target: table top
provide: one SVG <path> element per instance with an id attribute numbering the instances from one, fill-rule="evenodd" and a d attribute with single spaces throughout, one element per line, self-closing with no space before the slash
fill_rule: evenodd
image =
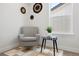
<path id="1" fill-rule="evenodd" d="M 57 36 L 53 35 L 43 35 L 40 37 L 45 38 L 46 37 L 57 38 Z"/>

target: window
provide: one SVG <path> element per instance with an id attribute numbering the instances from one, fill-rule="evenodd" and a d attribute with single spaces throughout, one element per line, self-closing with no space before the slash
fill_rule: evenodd
<path id="1" fill-rule="evenodd" d="M 50 15 L 49 18 L 50 16 L 50 21 L 49 22 L 53 29 L 53 32 L 58 34 L 62 34 L 60 33 L 65 34 L 73 34 L 73 24 L 72 26 L 73 22 L 73 17 L 72 19 L 73 15 L 73 5 L 72 4 L 68 4 L 67 2 L 67 4 L 61 3 L 51 3 L 53 4 L 49 4 L 50 11 Z M 64 5 L 63 6 L 63 4 L 64 4 Z M 60 8 L 60 6 L 61 6 L 61 7 Z"/>

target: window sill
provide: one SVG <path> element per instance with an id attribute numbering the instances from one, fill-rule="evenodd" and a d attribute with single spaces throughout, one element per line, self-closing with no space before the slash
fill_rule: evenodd
<path id="1" fill-rule="evenodd" d="M 68 33 L 70 32 L 66 33 L 68 32 L 52 32 L 52 34 L 56 34 L 67 35 L 74 35 L 74 33 L 72 32 Z"/>

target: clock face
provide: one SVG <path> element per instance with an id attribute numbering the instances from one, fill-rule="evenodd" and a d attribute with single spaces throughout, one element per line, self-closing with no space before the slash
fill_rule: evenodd
<path id="1" fill-rule="evenodd" d="M 42 9 L 43 5 L 42 7 L 42 3 L 35 3 L 33 7 L 33 10 L 35 13 L 39 13 Z"/>
<path id="2" fill-rule="evenodd" d="M 22 14 L 25 14 L 26 13 L 26 9 L 23 7 L 22 6 L 20 10 Z"/>

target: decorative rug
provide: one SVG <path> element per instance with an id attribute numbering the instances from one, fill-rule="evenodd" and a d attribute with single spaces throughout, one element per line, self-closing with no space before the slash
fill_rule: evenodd
<path id="1" fill-rule="evenodd" d="M 42 54 L 40 51 L 41 51 L 41 48 L 39 47 L 27 48 L 19 47 L 5 52 L 4 53 L 5 55 L 12 56 L 53 56 L 53 49 L 46 48 L 42 50 Z M 57 50 L 59 51 L 54 53 L 57 53 L 54 55 L 59 56 L 63 56 L 63 50 Z"/>

